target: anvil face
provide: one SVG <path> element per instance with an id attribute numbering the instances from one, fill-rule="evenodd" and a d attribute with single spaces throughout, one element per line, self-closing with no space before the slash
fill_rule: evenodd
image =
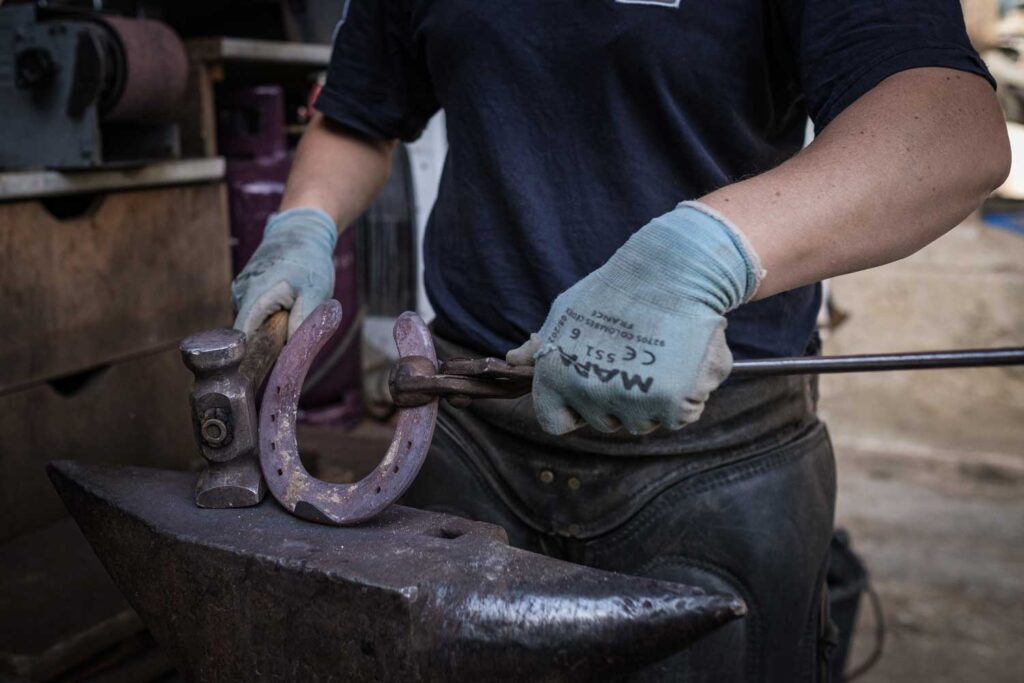
<path id="1" fill-rule="evenodd" d="M 254 508 L 210 510 L 193 505 L 193 474 L 150 469 L 87 465 L 64 461 L 50 464 L 50 477 L 75 519 L 124 594 L 188 679 L 207 681 L 272 680 L 335 681 L 588 680 L 634 670 L 673 654 L 746 611 L 741 600 L 679 584 L 627 576 L 575 565 L 509 547 L 502 529 L 456 517 L 395 506 L 365 525 L 341 528 L 313 524 L 291 516 L 269 499 Z"/>

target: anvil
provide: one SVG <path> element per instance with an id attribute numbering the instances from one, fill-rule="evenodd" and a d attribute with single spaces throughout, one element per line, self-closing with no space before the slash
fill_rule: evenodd
<path id="1" fill-rule="evenodd" d="M 59 461 L 48 466 L 50 477 L 65 503 L 122 592 L 189 681 L 365 681 L 594 680 L 636 670 L 686 648 L 696 640 L 746 612 L 741 599 L 680 584 L 595 570 L 510 547 L 501 527 L 395 505 L 358 527 L 333 527 L 302 521 L 269 499 L 252 508 L 209 510 L 194 506 L 194 476 L 188 473 Z"/>

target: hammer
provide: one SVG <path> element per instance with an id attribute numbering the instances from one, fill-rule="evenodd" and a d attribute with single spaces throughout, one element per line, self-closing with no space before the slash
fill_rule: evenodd
<path id="1" fill-rule="evenodd" d="M 257 331 L 247 338 L 243 332 L 232 329 L 209 330 L 186 338 L 180 346 L 183 361 L 196 379 L 189 399 L 197 447 L 207 463 L 196 484 L 195 503 L 200 508 L 229 508 L 255 506 L 263 499 L 266 489 L 258 459 L 258 418 L 256 406 L 256 394 L 285 343 L 288 315 L 286 311 L 280 311 L 267 319 Z"/>

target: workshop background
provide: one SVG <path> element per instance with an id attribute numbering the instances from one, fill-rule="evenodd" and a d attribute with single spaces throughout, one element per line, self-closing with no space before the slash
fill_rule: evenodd
<path id="1" fill-rule="evenodd" d="M 258 244 L 267 215 L 277 208 L 294 149 L 323 76 L 341 0 L 255 0 L 244 3 L 221 0 L 96 0 L 85 2 L 7 2 L 0 3 L 0 658 L 0 681 L 176 681 L 180 677 L 112 583 L 69 517 L 46 476 L 45 463 L 59 459 L 201 470 L 187 403 L 193 379 L 177 351 L 182 337 L 232 323 L 228 284 Z M 1024 681 L 1019 645 L 1024 639 L 1024 368 L 829 376 L 821 380 L 821 409 L 834 437 L 839 463 L 839 523 L 863 563 L 838 567 L 833 604 L 857 628 L 846 671 L 868 668 L 861 681 Z M 998 81 L 1017 160 L 1009 180 L 976 215 L 923 251 L 902 262 L 830 281 L 821 321 L 827 354 L 1021 345 L 1024 335 L 1024 15 L 1012 1 L 965 1 L 969 32 Z M 378 202 L 339 240 L 336 293 L 347 314 L 334 344 L 311 372 L 301 407 L 303 460 L 321 478 L 346 482 L 373 467 L 391 437 L 385 372 L 394 355 L 389 331 L 395 316 L 409 308 L 430 315 L 420 284 L 419 239 L 434 196 L 446 149 L 443 116 L 438 116 L 419 142 L 395 150 L 394 173 Z"/>

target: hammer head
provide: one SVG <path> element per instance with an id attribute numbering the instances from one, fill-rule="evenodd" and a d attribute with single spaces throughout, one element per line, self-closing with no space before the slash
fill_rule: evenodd
<path id="1" fill-rule="evenodd" d="M 204 458 L 213 463 L 227 462 L 253 452 L 257 445 L 258 421 L 252 382 L 240 372 L 240 365 L 246 351 L 244 332 L 228 329 L 219 329 L 196 334 L 184 340 L 180 347 L 184 363 L 195 375 L 195 382 L 190 398 L 194 430 L 199 449 Z"/>
<path id="2" fill-rule="evenodd" d="M 240 370 L 247 351 L 245 333 L 231 329 L 217 329 L 196 334 L 184 340 L 180 347 L 184 363 L 194 375 L 195 381 L 190 397 L 192 419 L 197 446 L 208 464 L 196 485 L 196 503 L 201 507 L 223 508 L 228 507 L 242 507 L 258 504 L 266 491 L 256 458 L 258 419 L 252 379 Z"/>

